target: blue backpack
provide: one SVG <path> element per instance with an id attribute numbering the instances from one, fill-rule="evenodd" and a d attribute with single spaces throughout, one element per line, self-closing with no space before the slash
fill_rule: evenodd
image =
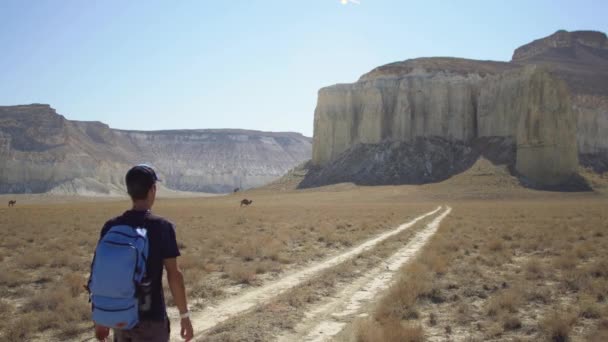
<path id="1" fill-rule="evenodd" d="M 103 326 L 118 329 L 132 329 L 139 321 L 139 298 L 140 287 L 146 276 L 146 262 L 148 255 L 148 243 L 147 232 L 145 228 L 136 228 L 126 225 L 118 225 L 110 228 L 97 245 L 91 268 L 91 273 L 88 286 L 92 305 L 92 318 L 95 323 Z"/>

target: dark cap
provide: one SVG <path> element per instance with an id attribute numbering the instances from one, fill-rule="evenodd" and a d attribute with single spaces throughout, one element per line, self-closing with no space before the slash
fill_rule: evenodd
<path id="1" fill-rule="evenodd" d="M 160 180 L 157 176 L 155 170 L 150 166 L 145 164 L 141 164 L 133 167 L 127 172 L 125 179 L 128 193 L 133 197 L 141 198 L 142 196 L 145 197 L 153 184 Z"/>

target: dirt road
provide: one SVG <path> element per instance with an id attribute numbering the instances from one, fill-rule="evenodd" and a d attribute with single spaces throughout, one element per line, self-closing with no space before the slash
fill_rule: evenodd
<path id="1" fill-rule="evenodd" d="M 281 342 L 300 341 L 321 342 L 330 340 L 357 316 L 367 316 L 365 305 L 372 302 L 382 291 L 388 288 L 394 279 L 398 270 L 415 256 L 424 246 L 431 236 L 435 233 L 443 219 L 451 212 L 452 208 L 448 207 L 415 236 L 410 242 L 387 259 L 384 264 L 377 267 L 373 270 L 357 279 L 343 289 L 335 296 L 314 306 L 306 314 L 306 319 L 295 328 L 296 332 L 284 334 L 277 339 Z"/>
<path id="2" fill-rule="evenodd" d="M 418 217 L 394 229 L 369 240 L 343 253 L 304 269 L 292 273 L 278 280 L 258 288 L 252 289 L 221 302 L 216 307 L 207 307 L 203 311 L 192 314 L 191 319 L 196 330 L 195 338 L 201 336 L 208 330 L 216 325 L 248 310 L 259 304 L 264 303 L 282 293 L 302 283 L 323 271 L 346 261 L 372 248 L 381 242 L 408 229 L 421 220 L 438 212 L 442 208 L 440 206 L 434 210 Z M 179 332 L 179 321 L 173 321 L 171 341 L 180 341 Z"/>

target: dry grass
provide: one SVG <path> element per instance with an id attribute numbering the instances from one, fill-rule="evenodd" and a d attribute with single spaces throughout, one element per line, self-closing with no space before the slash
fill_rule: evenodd
<path id="1" fill-rule="evenodd" d="M 564 199 L 514 201 L 462 202 L 454 205 L 454 210 L 419 257 L 402 270 L 400 279 L 377 304 L 373 317 L 376 322 L 398 321 L 404 324 L 421 326 L 427 335 L 456 340 L 525 340 L 544 341 L 598 340 L 597 336 L 608 336 L 608 260 L 605 253 L 608 248 L 608 214 L 605 199 L 591 196 L 564 195 Z M 389 326 L 380 331 L 370 330 L 379 337 Z M 583 198 L 569 201 L 568 196 Z"/>
<path id="2" fill-rule="evenodd" d="M 553 312 L 544 318 L 541 322 L 541 328 L 544 333 L 546 338 L 554 342 L 565 342 L 571 340 L 571 333 L 573 325 L 576 323 L 576 316 L 569 313 Z"/>
<path id="3" fill-rule="evenodd" d="M 380 304 L 376 316 L 380 321 L 384 321 L 392 319 L 402 319 L 406 320 L 419 318 L 419 314 L 416 309 L 416 305 L 417 301 L 424 298 L 432 293 L 432 289 L 431 278 L 428 269 L 423 265 L 417 263 L 413 263 L 404 268 L 404 274 L 409 275 L 416 275 L 414 276 L 405 276 L 393 286 L 389 290 L 387 295 Z"/>
<path id="4" fill-rule="evenodd" d="M 379 341 L 388 342 L 421 342 L 425 340 L 424 338 L 423 329 L 418 325 L 413 325 L 405 324 L 398 320 L 390 320 L 382 323 L 368 319 L 355 322 L 356 334 L 356 342 L 375 342 Z"/>
<path id="5" fill-rule="evenodd" d="M 574 340 L 604 341 L 596 336 L 608 336 L 608 260 L 605 255 L 608 245 L 608 216 L 606 199 L 574 194 L 570 195 L 503 190 L 489 195 L 474 187 L 437 189 L 432 186 L 423 187 L 327 188 L 322 190 L 280 193 L 265 191 L 249 192 L 246 196 L 255 200 L 253 206 L 239 209 L 240 196 L 200 199 L 159 199 L 155 211 L 175 222 L 182 255 L 179 262 L 183 269 L 192 306 L 197 309 L 225 296 L 227 288 L 255 286 L 288 270 L 308 265 L 406 221 L 411 217 L 431 209 L 438 200 L 455 199 L 454 210 L 417 260 L 407 266 L 401 279 L 376 306 L 372 319 L 361 321 L 360 340 L 417 341 L 433 336 L 449 340 L 558 340 L 564 336 Z M 19 200 L 20 207 L 0 210 L 0 296 L 0 340 L 67 340 L 90 328 L 88 302 L 78 286 L 87 273 L 101 224 L 129 207 L 126 201 L 46 203 L 29 203 Z M 377 262 L 387 256 L 378 248 L 368 259 L 356 260 L 349 266 L 301 287 L 291 295 L 265 307 L 264 315 L 276 315 L 271 326 L 291 329 L 302 308 L 330 294 L 340 281 L 349 281 L 356 264 Z M 223 329 L 255 331 L 262 323 L 255 322 L 240 328 L 237 322 Z M 461 200 L 472 194 L 484 201 Z"/>
<path id="6" fill-rule="evenodd" d="M 237 263 L 238 264 L 230 265 L 228 268 L 227 276 L 232 280 L 238 284 L 245 284 L 252 285 L 256 280 L 256 273 L 257 275 L 256 269 L 243 264 Z"/>
<path id="7" fill-rule="evenodd" d="M 269 303 L 261 305 L 251 312 L 227 321 L 212 329 L 203 339 L 209 342 L 232 341 L 268 341 L 273 340 L 276 335 L 288 331 L 292 332 L 297 323 L 304 319 L 306 313 L 324 300 L 338 294 L 342 287 L 350 283 L 359 276 L 374 268 L 381 266 L 384 259 L 402 247 L 424 226 L 424 221 L 412 228 L 400 233 L 391 239 L 381 242 L 376 248 L 364 252 L 355 258 L 325 270 L 311 279 L 279 295 Z M 404 324 L 402 330 L 395 330 L 395 334 L 387 333 L 381 337 L 399 341 L 399 336 L 420 336 L 416 332 L 421 331 L 419 327 Z"/>
<path id="8" fill-rule="evenodd" d="M 239 203 L 242 198 L 237 196 L 185 199 L 159 199 L 154 209 L 157 214 L 167 217 L 176 224 L 177 235 L 182 254 L 179 260 L 180 266 L 184 271 L 187 289 L 193 308 L 200 308 L 226 295 L 223 289 L 235 285 L 256 286 L 286 270 L 303 266 L 337 252 L 404 222 L 409 218 L 431 209 L 432 205 L 423 203 L 402 203 L 389 198 L 393 191 L 388 188 L 382 191 L 355 188 L 345 191 L 278 193 L 265 191 L 249 192 L 246 196 L 255 200 L 252 206 L 240 209 Z M 56 203 L 52 197 L 26 197 L 14 208 L 0 208 L 0 294 L 3 300 L 0 310 L 1 327 L 0 340 L 64 340 L 90 327 L 90 311 L 86 296 L 82 291 L 90 265 L 92 255 L 103 223 L 110 218 L 120 214 L 130 206 L 128 201 L 98 201 L 78 198 L 66 199 Z M 24 330 L 20 328 L 29 321 L 39 322 Z M 62 316 L 54 319 L 52 313 L 57 313 Z"/>

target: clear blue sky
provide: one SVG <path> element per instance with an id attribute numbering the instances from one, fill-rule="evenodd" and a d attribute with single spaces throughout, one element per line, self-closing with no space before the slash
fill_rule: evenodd
<path id="1" fill-rule="evenodd" d="M 363 0 L 345 5 L 339 0 L 215 0 L 120 1 L 66 0 L 0 0 L 0 105 L 48 103 L 69 119 L 103 121 L 112 127 L 126 129 L 241 128 L 275 131 L 297 131 L 311 136 L 317 89 L 328 85 L 355 81 L 362 74 L 377 66 L 395 61 L 424 56 L 451 56 L 508 61 L 515 47 L 562 29 L 571 30 L 588 29 L 608 31 L 608 1 L 447 1 Z"/>

